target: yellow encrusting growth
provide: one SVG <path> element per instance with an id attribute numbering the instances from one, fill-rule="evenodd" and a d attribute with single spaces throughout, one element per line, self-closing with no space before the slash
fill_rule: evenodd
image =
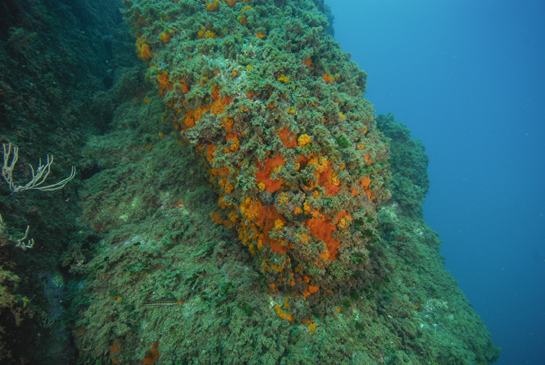
<path id="1" fill-rule="evenodd" d="M 301 147 L 303 147 L 311 143 L 311 138 L 306 134 L 304 134 L 300 136 L 298 140 L 298 145 Z"/>

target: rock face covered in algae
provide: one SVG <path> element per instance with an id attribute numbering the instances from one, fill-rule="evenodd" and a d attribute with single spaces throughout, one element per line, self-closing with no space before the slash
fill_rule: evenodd
<path id="1" fill-rule="evenodd" d="M 368 246 L 377 234 L 376 208 L 389 194 L 388 146 L 384 137 L 376 128 L 372 108 L 364 98 L 366 74 L 351 62 L 325 30 L 328 26 L 326 18 L 312 2 L 232 1 L 166 1 L 124 2 L 129 7 L 125 14 L 137 37 L 138 56 L 149 63 L 148 78 L 154 82 L 170 109 L 169 116 L 183 139 L 196 146 L 208 160 L 210 180 L 220 193 L 219 206 L 224 209 L 213 214 L 214 219 L 236 229 L 240 240 L 255 257 L 255 262 L 270 289 L 318 298 L 342 287 L 347 290 L 365 284 L 364 277 L 355 278 L 354 274 L 368 264 Z"/>
<path id="2" fill-rule="evenodd" d="M 91 165 L 96 159 L 101 172 L 86 181 L 82 194 L 82 223 L 93 227 L 103 237 L 92 260 L 74 269 L 89 275 L 82 285 L 81 302 L 88 303 L 74 332 L 82 363 L 211 364 L 490 364 L 499 357 L 487 330 L 443 266 L 438 235 L 425 224 L 420 209 L 428 189 L 427 160 L 422 143 L 412 140 L 409 130 L 390 115 L 376 117 L 364 97 L 365 77 L 328 34 L 324 3 L 309 1 L 164 1 L 125 1 L 125 15 L 135 34 L 138 57 L 148 65 L 147 77 L 154 89 L 119 107 L 110 134 L 93 138 L 84 152 Z"/>

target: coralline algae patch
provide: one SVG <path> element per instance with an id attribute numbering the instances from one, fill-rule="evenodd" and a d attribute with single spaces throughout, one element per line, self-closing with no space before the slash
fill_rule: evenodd
<path id="1" fill-rule="evenodd" d="M 365 284 L 360 273 L 368 263 L 367 244 L 377 235 L 375 207 L 390 195 L 386 185 L 390 178 L 387 140 L 375 127 L 372 107 L 364 97 L 366 74 L 357 67 L 324 30 L 328 26 L 325 16 L 313 7 L 302 4 L 277 6 L 271 1 L 209 1 L 183 0 L 170 2 L 149 0 L 140 2 L 125 0 L 127 21 L 133 26 L 139 59 L 149 63 L 148 78 L 152 81 L 170 109 L 170 117 L 181 138 L 197 147 L 209 164 L 210 181 L 220 191 L 219 210 L 211 216 L 218 223 L 234 227 L 240 240 L 255 257 L 256 264 L 271 291 L 289 292 L 306 299 L 330 293 L 339 287 L 348 288 Z"/>

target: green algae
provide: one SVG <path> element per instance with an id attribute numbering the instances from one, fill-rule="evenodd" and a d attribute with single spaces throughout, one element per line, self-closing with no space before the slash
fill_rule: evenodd
<path id="1" fill-rule="evenodd" d="M 271 293 L 252 256 L 238 241 L 233 230 L 212 222 L 209 215 L 215 211 L 220 192 L 208 182 L 207 167 L 199 155 L 187 144 L 179 145 L 175 135 L 168 133 L 162 138 L 156 135 L 165 111 L 160 98 L 152 97 L 150 103 L 125 103 L 116 119 L 114 133 L 93 139 L 85 153 L 97 157 L 103 170 L 85 183 L 83 218 L 86 223 L 104 222 L 103 240 L 93 260 L 82 269 L 95 277 L 87 281 L 86 293 L 91 305 L 84 311 L 75 331 L 82 362 L 91 363 L 114 358 L 122 363 L 144 359 L 158 340 L 159 363 L 210 364 L 308 364 L 312 363 L 367 364 L 474 364 L 494 362 L 499 355 L 486 328 L 444 267 L 439 251 L 441 241 L 422 219 L 421 208 L 429 183 L 426 170 L 428 159 L 420 142 L 412 139 L 408 130 L 391 116 L 379 116 L 376 122 L 389 140 L 391 164 L 380 167 L 392 169 L 392 196 L 379 207 L 376 217 L 364 214 L 356 216 L 351 229 L 370 240 L 365 252 L 352 252 L 348 259 L 356 269 L 332 263 L 331 275 L 364 281 L 365 285 L 335 292 L 316 301 L 306 301 L 281 292 Z M 174 298 L 184 303 L 166 308 L 145 306 L 146 301 Z M 276 308 L 296 316 L 296 320 L 281 319 Z M 194 2 L 179 1 L 189 12 L 198 10 Z M 414 195 L 406 183 L 421 186 L 420 194 Z M 135 265 L 144 269 L 128 274 L 124 268 Z M 153 144 L 151 151 L 143 149 L 143 142 Z M 342 154 L 338 141 L 332 148 Z M 206 94 L 195 93 L 194 98 L 205 98 Z M 121 348 L 112 351 L 118 339 Z"/>
<path id="2" fill-rule="evenodd" d="M 1 204 L 14 227 L 24 230 L 26 215 L 42 235 L 42 250 L 33 260 L 43 259 L 39 269 L 53 266 L 62 254 L 67 292 L 63 326 L 72 326 L 81 364 L 132 363 L 159 354 L 156 364 L 307 364 L 426 364 L 490 364 L 499 357 L 488 332 L 442 264 L 439 236 L 423 222 L 421 206 L 430 187 L 424 146 L 410 137 L 410 131 L 390 115 L 374 117 L 367 101 L 362 102 L 366 76 L 323 32 L 332 33 L 330 12 L 322 1 L 276 1 L 269 17 L 272 2 L 254 2 L 253 10 L 245 12 L 252 30 L 224 28 L 232 19 L 226 9 L 206 15 L 200 1 L 163 2 L 160 13 L 151 1 L 134 1 L 139 18 L 152 25 L 143 35 L 156 50 L 161 46 L 160 33 L 167 31 L 180 11 L 195 17 L 179 22 L 173 30 L 183 41 L 154 57 L 155 66 L 148 69 L 146 78 L 153 84 L 163 72 L 198 83 L 203 75 L 213 81 L 184 95 L 193 108 L 208 103 L 216 69 L 231 83 L 222 89 L 223 96 L 241 93 L 240 107 L 255 105 L 244 97 L 246 90 L 269 95 L 267 101 L 287 110 L 290 105 L 300 114 L 285 114 L 278 106 L 265 118 L 266 102 L 250 115 L 258 136 L 272 139 L 274 132 L 262 126 L 283 114 L 284 124 L 296 129 L 310 126 L 321 151 L 351 163 L 361 176 L 391 172 L 393 178 L 381 181 L 393 196 L 375 209 L 370 205 L 355 215 L 349 233 L 366 238 L 365 251 L 347 250 L 348 267 L 333 261 L 329 274 L 338 279 L 350 278 L 363 285 L 343 287 L 317 301 L 298 299 L 283 291 L 270 293 L 265 276 L 256 268 L 255 259 L 240 243 L 236 232 L 210 220 L 222 190 L 210 185 L 207 162 L 185 140 L 181 145 L 169 119 L 173 112 L 164 106 L 184 93 L 156 97 L 155 85 L 142 85 L 142 67 L 128 68 L 118 75 L 111 91 L 95 93 L 90 108 L 107 133 L 90 138 L 82 152 L 79 224 L 67 230 L 53 222 L 29 214 L 38 199 L 34 196 L 23 204 L 5 198 Z M 373 143 L 390 147 L 372 167 L 360 163 L 362 157 L 347 144 L 355 137 L 350 132 L 334 131 L 320 125 L 324 115 L 337 124 L 342 109 L 347 122 L 371 128 L 373 118 L 382 132 L 376 133 Z M 318 53 L 324 60 L 311 59 L 318 75 L 328 72 L 345 81 L 334 86 L 322 83 L 304 83 L 309 71 L 301 66 L 301 75 L 291 72 L 292 66 Z M 48 335 L 55 361 L 73 356 L 67 348 L 68 337 Z M 41 217 L 56 217 L 52 208 L 61 209 L 63 200 L 78 201 L 72 190 L 69 195 L 56 195 L 58 201 L 37 204 Z M 61 150 L 76 150 L 71 159 L 79 156 L 82 133 L 68 140 L 65 132 L 58 134 L 56 141 L 63 141 Z M 35 322 L 23 332 L 9 332 L 22 343 L 44 331 Z M 215 138 L 219 130 L 207 116 L 198 128 L 209 138 Z M 330 196 L 314 203 L 337 211 L 345 202 Z M 194 41 L 203 25 L 224 38 Z M 260 161 L 282 146 L 278 140 L 255 154 Z M 256 182 L 243 176 L 236 187 L 250 193 Z M 285 19 L 293 19 L 283 32 L 269 32 Z M 251 153 L 240 164 L 254 174 Z M 291 322 L 279 316 L 276 307 L 297 317 Z M 322 100 L 311 91 L 316 89 L 339 100 Z M 183 303 L 166 307 L 145 305 L 156 301 Z M 172 62 L 183 66 L 183 75 L 167 68 Z M 284 96 L 294 84 L 297 90 L 288 104 Z M 254 37 L 256 31 L 267 31 L 266 41 Z M 308 155 L 319 150 L 312 144 L 303 149 Z M 294 177 L 281 170 L 277 175 L 287 181 Z M 288 85 L 277 80 L 282 73 L 291 80 Z M 247 118 L 241 111 L 232 113 L 234 118 Z M 316 270 L 312 276 L 322 280 L 324 273 Z M 32 285 L 24 285 L 23 295 L 32 291 Z M 39 132 L 38 124 L 30 125 L 32 134 Z M 9 138 L 18 138 L 12 125 Z M 59 92 L 51 85 L 50 97 Z M 288 45 L 286 34 L 295 34 Z M 31 139 L 20 138 L 29 147 Z M 62 328 L 59 321 L 51 331 Z M 223 156 L 226 166 L 231 156 Z M 236 4 L 237 11 L 247 4 Z M 362 99 L 354 103 L 353 94 Z M 110 117 L 114 122 L 105 128 Z"/>
<path id="3" fill-rule="evenodd" d="M 77 166 L 78 176 L 61 190 L 49 192 L 29 191 L 11 194 L 3 178 L 0 187 L 0 212 L 10 232 L 0 243 L 0 264 L 2 276 L 12 273 L 19 278 L 17 285 L 11 280 L 3 284 L 8 298 L 18 298 L 14 301 L 1 300 L 0 309 L 0 362 L 7 365 L 16 363 L 51 364 L 67 363 L 76 356 L 69 328 L 85 301 L 76 300 L 77 283 L 84 278 L 69 274 L 70 266 L 86 260 L 91 254 L 89 249 L 94 239 L 93 234 L 76 222 L 79 215 L 77 190 L 83 177 L 79 164 L 81 148 L 85 143 L 89 134 L 105 132 L 116 104 L 127 97 L 126 90 L 114 100 L 109 93 L 119 67 L 132 67 L 136 63 L 122 47 L 128 38 L 126 27 L 120 24 L 119 5 L 115 1 L 71 2 L 69 7 L 65 1 L 20 0 L 2 2 L 0 19 L 0 142 L 19 147 L 19 159 L 12 176 L 16 183 L 25 185 L 30 179 L 32 174 L 27 164 L 34 164 L 48 154 L 54 157 L 54 164 L 45 184 L 61 180 L 69 175 L 71 166 Z M 22 237 L 28 225 L 29 235 L 35 242 L 33 247 L 24 251 L 15 247 L 9 236 Z M 64 295 L 60 306 L 52 313 L 52 296 L 45 292 L 44 276 L 52 279 L 49 289 Z M 81 248 L 67 254 L 67 248 L 73 245 Z"/>
<path id="4" fill-rule="evenodd" d="M 388 148 L 382 135 L 376 130 L 371 105 L 364 97 L 366 74 L 350 61 L 337 44 L 324 30 L 329 26 L 323 12 L 310 3 L 291 2 L 278 6 L 269 2 L 212 2 L 200 5 L 189 0 L 176 3 L 126 1 L 125 15 L 137 38 L 138 57 L 149 62 L 147 79 L 155 84 L 169 109 L 167 117 L 174 123 L 182 138 L 197 147 L 208 160 L 211 182 L 220 195 L 219 202 L 224 211 L 215 212 L 216 220 L 230 223 L 238 230 L 241 241 L 255 257 L 255 263 L 269 287 L 296 295 L 311 296 L 315 302 L 340 286 L 364 286 L 366 281 L 352 273 L 369 265 L 367 258 L 355 266 L 350 254 L 367 255 L 368 235 L 350 236 L 349 226 L 353 219 L 376 215 L 375 207 L 389 197 L 388 184 L 390 173 L 387 167 Z M 376 219 L 365 223 L 367 230 L 376 231 Z M 292 138 L 293 145 L 286 144 L 286 137 Z M 165 40 L 163 36 L 167 31 L 172 37 Z"/>
<path id="5" fill-rule="evenodd" d="M 430 181 L 427 172 L 427 167 L 429 163 L 428 157 L 425 153 L 425 147 L 421 141 L 411 139 L 410 132 L 406 125 L 395 122 L 393 114 L 379 115 L 376 120 L 378 126 L 390 139 L 391 149 L 396 151 L 390 155 L 390 167 L 394 177 L 390 187 L 394 193 L 398 197 L 397 201 L 402 205 L 404 210 L 421 217 L 423 216 L 422 205 L 429 190 Z"/>

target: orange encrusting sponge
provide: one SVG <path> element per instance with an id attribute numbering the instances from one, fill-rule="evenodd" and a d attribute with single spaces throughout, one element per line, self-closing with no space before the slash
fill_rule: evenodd
<path id="1" fill-rule="evenodd" d="M 264 166 L 262 167 L 258 160 L 257 165 L 261 170 L 255 173 L 257 183 L 263 183 L 266 189 L 269 193 L 273 193 L 278 190 L 282 187 L 282 180 L 275 180 L 271 179 L 272 174 L 280 167 L 285 165 L 286 163 L 285 159 L 279 155 L 277 157 L 271 158 L 264 162 Z"/>
<path id="2" fill-rule="evenodd" d="M 313 218 L 306 221 L 307 226 L 308 226 L 313 237 L 317 238 L 319 240 L 326 242 L 328 252 L 331 260 L 335 260 L 338 252 L 339 242 L 331 237 L 331 234 L 336 230 L 336 226 L 328 219 Z"/>

